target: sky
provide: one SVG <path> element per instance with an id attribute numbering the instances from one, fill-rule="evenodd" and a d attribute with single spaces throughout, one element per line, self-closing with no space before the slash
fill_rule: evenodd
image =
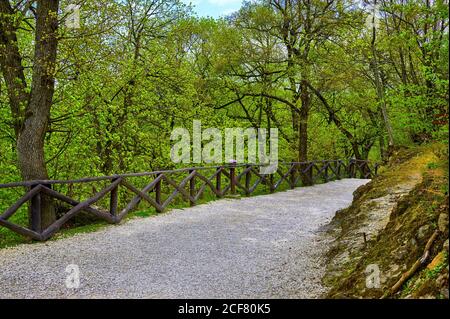
<path id="1" fill-rule="evenodd" d="M 205 17 L 209 16 L 215 18 L 226 15 L 238 10 L 240 8 L 242 0 L 181 0 L 187 4 L 192 3 L 194 12 L 196 12 L 199 17 Z"/>

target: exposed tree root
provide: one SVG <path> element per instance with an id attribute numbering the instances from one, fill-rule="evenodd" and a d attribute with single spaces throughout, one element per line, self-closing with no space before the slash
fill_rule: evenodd
<path id="1" fill-rule="evenodd" d="M 384 299 L 396 293 L 400 288 L 421 266 L 425 264 L 429 256 L 429 252 L 432 245 L 439 233 L 439 230 L 435 230 L 435 231 L 429 239 L 425 247 L 423 254 L 412 266 L 408 271 L 404 273 L 394 286 L 387 291 L 380 299 Z"/>

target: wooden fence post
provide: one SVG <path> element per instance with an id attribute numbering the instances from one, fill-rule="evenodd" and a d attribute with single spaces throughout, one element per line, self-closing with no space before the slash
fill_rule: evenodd
<path id="1" fill-rule="evenodd" d="M 189 184 L 189 193 L 192 198 L 195 196 L 195 175 L 190 179 Z M 190 200 L 190 206 L 195 206 L 195 200 L 194 202 L 191 198 Z M 189 170 L 189 174 L 195 173 L 195 170 Z"/>
<path id="2" fill-rule="evenodd" d="M 246 196 L 249 196 L 250 194 L 250 190 L 251 174 L 251 169 L 250 171 L 251 165 L 246 165 L 245 169 L 247 170 L 246 174 L 245 175 L 245 188 Z"/>
<path id="3" fill-rule="evenodd" d="M 118 191 L 119 185 L 118 185 L 112 189 L 110 195 L 110 213 L 113 217 L 114 220 L 117 214 L 118 202 Z M 116 181 L 116 179 L 113 179 L 112 182 Z"/>
<path id="4" fill-rule="evenodd" d="M 355 166 L 355 164 L 353 159 L 350 159 L 348 169 L 349 173 L 348 171 L 349 178 L 354 178 L 355 170 L 354 172 Z"/>
<path id="5" fill-rule="evenodd" d="M 300 183 L 301 186 L 306 186 L 308 184 L 307 179 L 308 178 L 306 169 L 308 164 L 306 164 L 300 163 L 299 165 Z"/>
<path id="6" fill-rule="evenodd" d="M 337 160 L 336 163 L 336 167 L 337 179 L 340 180 L 341 178 L 341 166 L 342 162 L 341 160 Z"/>
<path id="7" fill-rule="evenodd" d="M 366 175 L 367 175 L 367 177 L 365 176 L 364 178 L 372 178 L 372 175 L 373 173 L 370 167 L 369 161 L 366 161 L 366 166 L 367 170 L 365 174 Z"/>
<path id="8" fill-rule="evenodd" d="M 294 162 L 291 167 L 290 180 L 290 188 L 293 189 L 295 188 L 295 177 L 296 165 Z"/>
<path id="9" fill-rule="evenodd" d="M 154 190 L 155 188 L 155 200 L 158 205 L 160 205 L 162 204 L 161 197 L 161 180 L 159 180 L 156 184 Z M 157 208 L 157 212 L 162 212 L 162 210 Z M 157 178 L 161 175 L 159 174 L 157 174 L 156 177 Z"/>
<path id="10" fill-rule="evenodd" d="M 301 186 L 308 186 L 313 185 L 312 173 L 313 167 L 311 166 L 310 168 L 310 166 L 312 162 L 303 162 L 299 164 L 300 172 L 299 171 L 300 174 Z"/>
<path id="11" fill-rule="evenodd" d="M 216 180 L 216 189 L 219 193 L 223 192 L 221 190 L 221 181 L 222 167 L 218 167 L 217 169 Z M 217 197 L 221 197 L 223 196 L 217 195 Z"/>
<path id="12" fill-rule="evenodd" d="M 323 162 L 325 166 L 325 167 L 324 173 L 325 177 L 324 176 L 325 182 L 329 182 L 328 167 L 330 162 L 329 161 L 325 161 Z"/>
<path id="13" fill-rule="evenodd" d="M 41 195 L 42 194 L 38 193 L 31 198 L 31 204 L 30 208 L 31 212 L 30 214 L 31 220 L 30 222 L 32 230 L 41 233 L 42 231 L 41 210 L 42 206 Z M 37 187 L 37 185 L 32 187 L 31 188 Z"/>
<path id="14" fill-rule="evenodd" d="M 361 179 L 366 178 L 366 176 L 368 173 L 370 177 L 370 168 L 368 162 L 363 162 L 362 169 L 360 171 L 360 177 Z"/>
<path id="15" fill-rule="evenodd" d="M 270 190 L 270 193 L 274 193 L 275 189 L 274 188 L 274 174 L 275 173 L 269 175 Z"/>
<path id="16" fill-rule="evenodd" d="M 236 194 L 236 181 L 235 177 L 236 173 L 236 164 L 234 163 L 232 163 L 230 167 L 230 182 L 231 188 L 230 186 L 231 194 L 234 195 Z"/>

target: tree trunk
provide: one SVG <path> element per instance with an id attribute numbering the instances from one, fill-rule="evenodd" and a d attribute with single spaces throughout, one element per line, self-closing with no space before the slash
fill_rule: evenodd
<path id="1" fill-rule="evenodd" d="M 308 132 L 307 131 L 309 110 L 306 108 L 302 106 L 300 110 L 299 124 L 298 127 L 299 131 L 298 138 L 298 160 L 301 162 L 305 162 L 308 160 L 307 151 Z"/>
<path id="2" fill-rule="evenodd" d="M 17 140 L 17 147 L 19 166 L 24 180 L 48 179 L 44 153 L 44 139 L 47 128 L 54 91 L 55 82 L 54 77 L 56 61 L 58 19 L 57 21 L 58 4 L 58 0 L 41 0 L 37 1 L 35 51 L 30 100 L 25 111 L 25 119 Z M 50 199 L 46 196 L 42 196 L 41 201 L 41 222 L 40 229 L 35 230 L 42 230 L 51 224 L 56 219 L 55 210 Z"/>
<path id="3" fill-rule="evenodd" d="M 29 99 L 29 95 L 26 89 L 27 85 L 22 64 L 22 56 L 20 55 L 16 31 L 15 18 L 14 12 L 8 1 L 4 0 L 0 0 L 0 66 L 7 88 L 10 107 L 13 116 L 15 136 L 17 140 L 22 123 L 21 120 L 24 110 Z"/>
<path id="4" fill-rule="evenodd" d="M 384 85 L 381 76 L 378 61 L 376 49 L 376 27 L 375 20 L 376 18 L 374 13 L 372 19 L 372 36 L 371 45 L 372 61 L 370 61 L 370 65 L 373 71 L 376 89 L 378 99 L 381 104 L 381 108 L 382 116 L 385 128 L 387 133 L 388 139 L 388 144 L 391 149 L 394 145 L 393 129 L 390 120 L 387 110 L 387 106 L 386 101 L 384 94 Z M 376 5 L 378 1 L 374 1 L 374 5 Z"/>
<path id="5" fill-rule="evenodd" d="M 309 111 L 311 99 L 306 80 L 302 80 L 301 83 L 300 94 L 301 104 L 299 120 L 298 149 L 298 157 L 300 162 L 306 162 L 308 159 L 308 123 Z M 303 185 L 310 185 L 311 183 L 309 172 L 301 173 L 301 179 Z M 308 165 L 307 164 L 301 166 L 303 171 Z"/>
<path id="6" fill-rule="evenodd" d="M 292 125 L 292 127 L 293 133 L 291 146 L 293 150 L 298 150 L 299 144 L 299 131 L 300 133 L 299 126 L 300 121 L 299 119 L 299 115 L 297 111 L 293 109 L 291 111 Z M 299 161 L 298 151 L 296 151 L 293 155 L 292 161 Z"/>
<path id="7" fill-rule="evenodd" d="M 363 158 L 359 150 L 359 146 L 355 139 L 351 139 L 350 142 L 352 146 L 353 154 L 355 159 L 359 160 L 363 160 Z"/>

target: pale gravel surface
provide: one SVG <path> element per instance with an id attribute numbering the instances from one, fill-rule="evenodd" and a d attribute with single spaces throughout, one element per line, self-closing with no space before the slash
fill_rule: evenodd
<path id="1" fill-rule="evenodd" d="M 134 219 L 117 226 L 110 226 L 96 232 L 83 234 L 48 242 L 0 250 L 0 298 L 316 298 L 324 291 L 319 281 L 324 272 L 323 257 L 329 239 L 319 231 L 319 227 L 329 222 L 336 211 L 351 204 L 353 191 L 369 180 L 345 179 L 339 181 L 272 194 L 239 199 L 225 199 L 182 210 L 174 210 L 155 217 Z M 69 289 L 65 287 L 66 267 L 69 263 L 79 265 L 81 282 L 80 289 Z"/>

